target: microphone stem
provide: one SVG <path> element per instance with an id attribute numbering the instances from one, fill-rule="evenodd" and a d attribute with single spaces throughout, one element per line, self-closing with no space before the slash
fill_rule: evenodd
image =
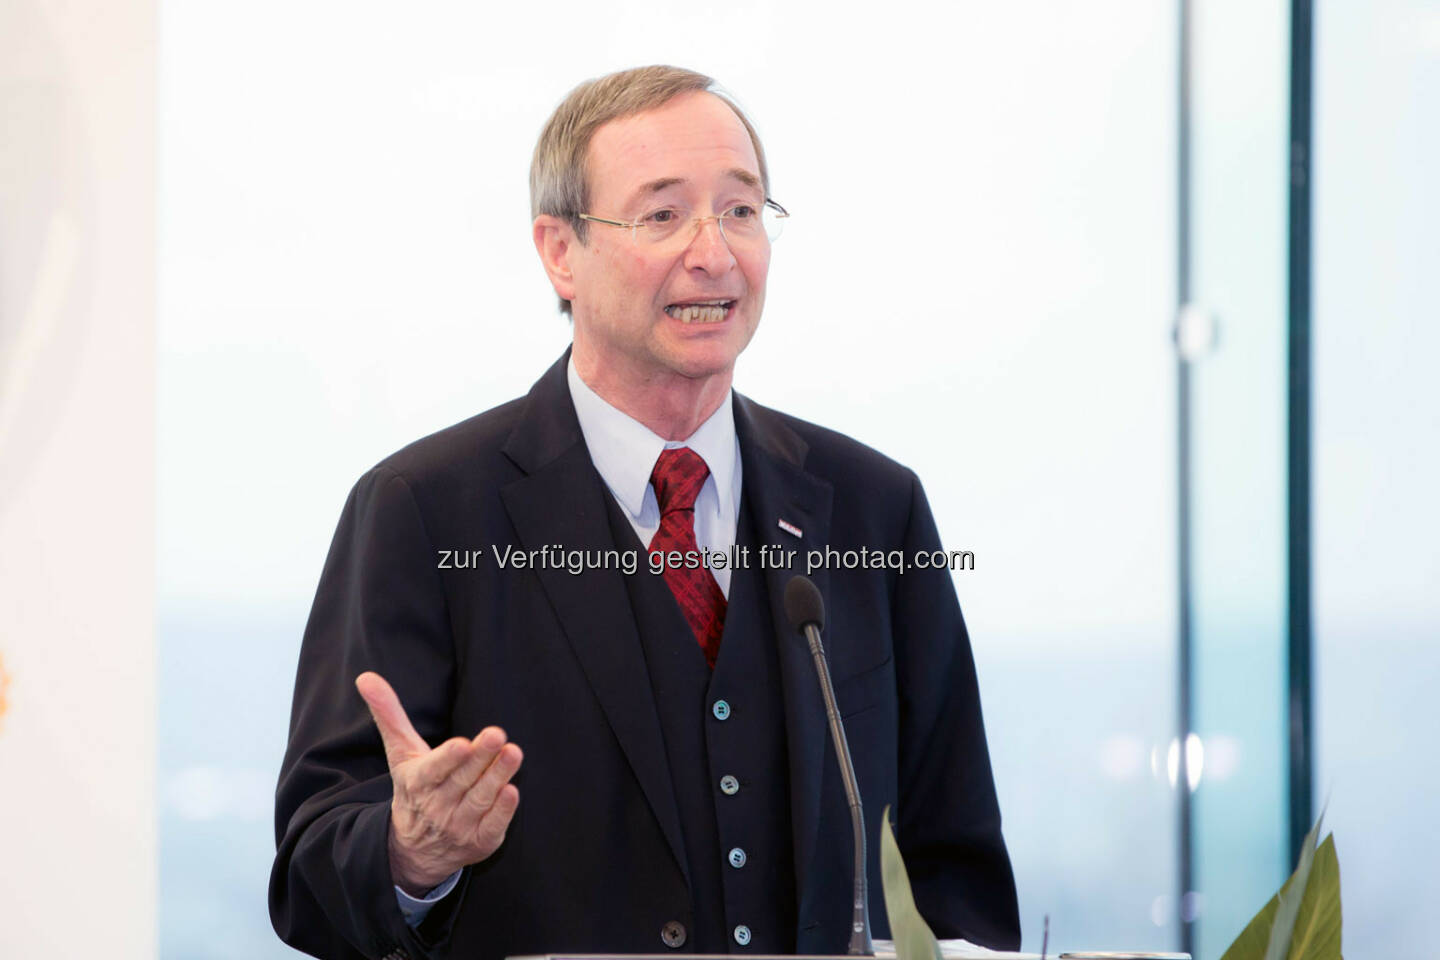
<path id="1" fill-rule="evenodd" d="M 804 629 L 816 667 L 833 743 L 850 810 L 854 843 L 853 913 L 850 939 L 847 951 L 849 955 L 868 956 L 874 953 L 869 931 L 865 833 L 862 806 L 848 743 L 838 712 L 833 687 L 818 628 L 813 624 L 807 624 Z"/>

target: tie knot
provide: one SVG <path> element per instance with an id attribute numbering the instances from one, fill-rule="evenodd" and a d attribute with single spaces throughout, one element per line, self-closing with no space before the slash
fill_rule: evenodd
<path id="1" fill-rule="evenodd" d="M 709 473 L 708 467 L 703 458 L 688 447 L 666 449 L 662 451 L 652 471 L 651 479 L 662 516 L 675 511 L 693 509 L 695 501 Z"/>

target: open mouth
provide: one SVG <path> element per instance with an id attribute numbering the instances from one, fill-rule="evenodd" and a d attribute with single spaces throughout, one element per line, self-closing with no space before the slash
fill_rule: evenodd
<path id="1" fill-rule="evenodd" d="M 723 321 L 738 301 L 718 299 L 716 300 L 692 302 L 681 304 L 671 304 L 665 308 L 665 312 L 673 318 L 687 324 L 698 323 L 715 323 Z"/>

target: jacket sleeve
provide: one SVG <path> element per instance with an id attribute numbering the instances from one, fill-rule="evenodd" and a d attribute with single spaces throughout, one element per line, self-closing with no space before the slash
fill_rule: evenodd
<path id="1" fill-rule="evenodd" d="M 449 737 L 456 670 L 454 647 L 435 551 L 428 537 L 414 491 L 403 476 L 381 465 L 360 480 L 350 494 L 331 545 L 305 632 L 297 671 L 288 743 L 276 794 L 277 853 L 269 882 L 269 908 L 275 930 L 285 942 L 316 957 L 423 957 L 444 946 L 463 887 L 434 908 L 419 929 L 410 929 L 400 911 L 390 876 L 387 848 L 392 787 L 381 739 L 353 682 L 360 673 L 374 669 L 392 684 L 418 733 L 433 746 Z"/>
<path id="2" fill-rule="evenodd" d="M 912 475 L 912 497 L 904 549 L 909 568 L 898 577 L 893 611 L 900 704 L 899 783 L 895 815 L 897 844 L 903 852 L 918 908 L 940 938 L 960 937 L 995 949 L 1019 949 L 1020 935 L 1015 881 L 1001 831 L 1001 822 L 985 735 L 972 650 L 949 570 L 920 567 L 912 563 L 917 554 L 941 550 L 939 535 L 920 481 Z"/>

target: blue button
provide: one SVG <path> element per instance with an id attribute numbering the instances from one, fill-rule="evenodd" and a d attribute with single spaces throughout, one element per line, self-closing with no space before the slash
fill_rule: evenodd
<path id="1" fill-rule="evenodd" d="M 727 774 L 720 779 L 720 788 L 724 794 L 732 796 L 739 792 L 740 786 L 737 778 Z"/>
<path id="2" fill-rule="evenodd" d="M 733 932 L 733 936 L 736 943 L 742 946 L 748 945 L 751 940 L 751 932 L 748 926 L 742 924 L 735 927 Z"/>
<path id="3" fill-rule="evenodd" d="M 731 712 L 730 706 L 726 700 L 720 699 L 713 703 L 712 712 L 716 719 L 723 721 L 729 717 Z"/>
<path id="4" fill-rule="evenodd" d="M 728 856 L 729 862 L 731 866 L 738 869 L 744 866 L 747 860 L 747 856 L 745 852 L 742 848 L 736 847 L 730 850 Z"/>

